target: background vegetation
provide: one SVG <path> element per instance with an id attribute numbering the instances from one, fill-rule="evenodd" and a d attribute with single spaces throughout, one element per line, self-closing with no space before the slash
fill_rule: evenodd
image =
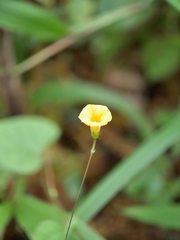
<path id="1" fill-rule="evenodd" d="M 103 128 L 84 188 L 73 222 L 69 240 L 120 240 L 151 240 L 175 240 L 180 238 L 180 177 L 180 116 L 179 107 L 180 85 L 179 77 L 180 47 L 180 0 L 161 1 L 145 0 L 39 0 L 29 1 L 8 0 L 0 2 L 0 128 L 0 239 L 60 240 L 64 238 L 74 200 L 80 184 L 92 142 L 88 128 L 80 123 L 77 117 L 82 108 L 88 103 L 103 104 L 108 106 L 113 115 L 113 121 L 107 126 Z"/>

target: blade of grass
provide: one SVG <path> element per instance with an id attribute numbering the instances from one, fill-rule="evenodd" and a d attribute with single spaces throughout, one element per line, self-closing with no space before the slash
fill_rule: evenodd
<path id="1" fill-rule="evenodd" d="M 90 227 L 85 223 L 79 220 L 78 219 L 77 226 L 77 230 L 83 238 L 85 240 L 105 240 L 105 238 L 101 236 L 97 233 Z"/>
<path id="2" fill-rule="evenodd" d="M 175 143 L 180 140 L 180 113 L 176 113 L 178 114 L 167 124 L 157 131 L 146 140 L 142 144 L 137 150 L 121 163 L 120 163 L 96 185 L 90 193 L 86 196 L 82 202 L 80 202 L 79 207 L 76 212 L 77 216 L 84 220 L 88 221 L 96 215 L 113 197 L 129 183 L 131 182 L 134 177 L 138 175 L 142 171 L 151 163 L 154 161 L 163 153 Z"/>
<path id="3" fill-rule="evenodd" d="M 128 207 L 123 209 L 122 214 L 133 219 L 143 222 L 155 225 L 166 228 L 179 230 L 180 228 L 180 220 L 179 222 L 180 216 L 180 205 L 175 204 L 173 205 L 166 205 L 146 206 L 140 206 Z"/>
<path id="4" fill-rule="evenodd" d="M 38 39 L 45 40 L 53 40 L 59 38 L 67 33 L 67 29 L 66 25 L 62 22 L 51 12 L 37 6 L 37 5 L 21 1 L 9 0 L 7 1 L 0 1 L 0 26 L 13 32 L 31 36 Z"/>

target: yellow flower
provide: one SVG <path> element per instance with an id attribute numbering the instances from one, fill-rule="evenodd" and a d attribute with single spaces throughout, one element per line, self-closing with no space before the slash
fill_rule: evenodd
<path id="1" fill-rule="evenodd" d="M 79 115 L 79 119 L 85 124 L 88 126 L 90 126 L 91 134 L 94 139 L 97 139 L 99 135 L 101 127 L 102 126 L 108 125 L 106 124 L 112 120 L 112 116 L 111 113 L 107 107 L 102 105 L 98 105 L 88 104 L 82 110 Z"/>

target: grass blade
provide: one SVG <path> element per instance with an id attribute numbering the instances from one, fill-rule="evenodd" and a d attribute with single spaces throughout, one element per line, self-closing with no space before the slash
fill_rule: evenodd
<path id="1" fill-rule="evenodd" d="M 178 141 L 180 140 L 180 113 L 178 113 L 172 120 L 161 129 L 156 132 L 148 139 L 131 155 L 121 163 L 120 163 L 106 176 L 101 180 L 85 198 L 79 205 L 79 207 L 76 213 L 82 219 L 87 221 L 95 216 L 103 207 L 106 204 L 135 177 L 142 172 L 145 168 L 159 157 L 164 152 Z"/>
<path id="2" fill-rule="evenodd" d="M 167 205 L 161 206 L 163 205 L 151 206 L 140 206 L 128 207 L 123 210 L 122 214 L 133 219 L 141 221 L 147 223 L 155 225 L 160 225 L 158 226 L 172 229 L 176 229 L 179 230 L 180 228 L 180 220 L 179 222 L 180 216 L 180 205 L 173 204 L 175 205 Z"/>

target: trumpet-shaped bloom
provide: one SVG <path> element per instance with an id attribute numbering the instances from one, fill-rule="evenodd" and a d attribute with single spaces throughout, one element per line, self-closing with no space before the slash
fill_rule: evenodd
<path id="1" fill-rule="evenodd" d="M 79 119 L 85 124 L 88 126 L 90 126 L 91 134 L 94 139 L 98 138 L 100 132 L 101 126 L 105 126 L 106 125 L 112 120 L 112 116 L 110 111 L 107 107 L 102 105 L 97 105 L 89 104 L 83 108 L 79 115 Z"/>

